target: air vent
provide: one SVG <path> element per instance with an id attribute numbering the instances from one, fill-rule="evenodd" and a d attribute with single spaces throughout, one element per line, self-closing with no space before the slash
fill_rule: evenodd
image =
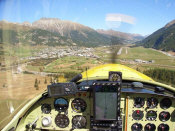
<path id="1" fill-rule="evenodd" d="M 155 93 L 159 93 L 163 94 L 165 90 L 163 87 L 155 87 Z"/>
<path id="2" fill-rule="evenodd" d="M 143 88 L 143 83 L 139 82 L 132 82 L 131 87 L 134 88 Z"/>

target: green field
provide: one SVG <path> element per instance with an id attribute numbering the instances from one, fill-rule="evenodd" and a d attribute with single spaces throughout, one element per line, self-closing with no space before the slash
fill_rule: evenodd
<path id="1" fill-rule="evenodd" d="M 168 69 L 175 70 L 175 58 L 168 56 L 162 53 L 149 48 L 137 47 L 132 47 L 134 48 L 128 47 L 123 47 L 121 54 L 115 56 L 116 62 L 117 63 L 123 64 L 128 66 L 134 68 L 134 69 L 139 68 L 142 70 L 150 68 L 158 68 L 156 67 L 164 68 Z M 97 47 L 95 51 L 97 55 L 101 56 L 101 60 L 102 60 L 106 63 L 110 63 L 112 58 L 111 56 L 112 54 L 108 52 L 111 50 L 109 47 L 103 48 L 105 47 Z M 154 60 L 154 63 L 147 64 L 143 63 L 135 63 L 134 60 L 136 59 L 140 59 L 146 61 Z M 115 47 L 114 50 L 118 51 L 120 49 L 116 49 L 119 47 Z M 121 62 L 121 60 L 125 61 L 126 62 Z M 116 52 L 115 54 L 117 54 Z M 131 62 L 132 61 L 134 62 Z"/>
<path id="2" fill-rule="evenodd" d="M 64 57 L 60 59 L 58 59 L 51 63 L 46 66 L 45 67 L 44 71 L 47 72 L 77 72 L 79 73 L 83 71 L 87 68 L 91 68 L 92 67 L 100 64 L 102 62 L 100 62 L 96 59 L 92 58 L 88 58 L 75 56 L 66 56 L 68 57 Z"/>
<path id="3" fill-rule="evenodd" d="M 67 56 L 57 59 L 58 58 L 52 59 L 44 59 L 30 61 L 32 62 L 26 66 L 27 70 L 36 71 L 59 73 L 62 72 L 62 73 L 67 72 L 76 72 L 78 73 L 83 71 L 87 68 L 89 68 L 100 64 L 107 63 L 111 63 L 111 48 L 109 47 L 98 47 L 97 49 L 96 47 L 94 53 L 100 57 L 99 59 L 93 58 L 89 58 L 74 56 Z M 168 69 L 175 70 L 175 58 L 166 55 L 160 52 L 156 51 L 152 49 L 140 47 L 132 47 L 134 48 L 128 47 L 121 47 L 123 48 L 121 54 L 115 56 L 116 63 L 118 63 L 123 64 L 132 68 L 141 70 L 142 71 L 146 69 L 159 67 L 160 68 L 164 68 Z M 149 61 L 154 60 L 154 63 L 146 63 L 148 64 L 142 63 L 137 63 L 133 61 L 136 59 L 140 59 L 145 61 Z M 116 48 L 112 48 L 117 51 L 119 50 L 118 47 L 114 47 Z"/>
<path id="4" fill-rule="evenodd" d="M 2 44 L 1 42 L 0 47 L 0 62 L 5 64 L 5 66 L 15 65 L 17 64 L 26 62 L 26 60 L 20 60 L 20 58 L 22 58 L 32 56 L 37 52 L 38 52 L 42 49 L 48 47 L 46 46 L 35 46 L 35 47 L 27 45 L 18 45 Z"/>
<path id="5" fill-rule="evenodd" d="M 155 64 L 161 64 L 166 65 L 175 66 L 175 58 L 173 58 L 162 53 L 151 49 L 149 48 L 137 47 L 133 47 L 135 48 L 128 48 L 127 51 L 128 49 L 128 54 L 126 54 L 126 48 L 123 48 L 122 54 L 119 57 L 119 59 L 132 59 L 130 60 L 138 59 L 147 60 L 147 61 L 151 60 L 155 60 Z"/>

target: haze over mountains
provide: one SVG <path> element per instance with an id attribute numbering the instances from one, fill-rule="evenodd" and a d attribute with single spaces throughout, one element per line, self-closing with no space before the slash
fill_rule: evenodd
<path id="1" fill-rule="evenodd" d="M 42 45 L 47 45 L 51 46 L 62 45 L 70 45 L 87 46 L 92 47 L 104 45 L 126 44 L 137 43 L 137 45 L 141 45 L 148 48 L 153 48 L 167 51 L 171 50 L 174 51 L 175 49 L 175 20 L 172 21 L 168 23 L 162 28 L 152 34 L 148 36 L 144 39 L 144 37 L 138 34 L 133 34 L 127 33 L 111 30 L 103 30 L 101 29 L 95 30 L 87 26 L 85 26 L 81 24 L 69 21 L 66 21 L 55 18 L 42 18 L 32 23 L 27 22 L 19 23 L 14 23 L 6 21 L 0 21 L 0 42 L 3 43 L 19 44 Z"/>
<path id="2" fill-rule="evenodd" d="M 70 45 L 91 46 L 109 45 L 114 44 L 123 44 L 132 43 L 141 39 L 143 38 L 139 35 L 137 35 L 119 32 L 111 30 L 110 31 L 98 30 L 97 31 L 89 27 L 73 22 L 69 21 L 65 21 L 55 18 L 40 18 L 42 19 L 36 21 L 32 23 L 27 22 L 19 23 L 14 23 L 5 21 L 1 21 L 0 24 L 0 36 L 2 36 L 2 38 L 0 38 L 0 42 L 3 43 L 3 42 L 15 44 L 13 43 L 22 43 L 34 45 L 38 44 L 53 45 Z"/>
<path id="3" fill-rule="evenodd" d="M 172 21 L 168 23 L 163 27 L 150 35 L 146 38 L 139 42 L 138 41 L 138 45 L 143 45 L 145 47 L 149 48 L 153 48 L 166 51 L 175 51 L 175 20 Z"/>
<path id="4" fill-rule="evenodd" d="M 113 29 L 109 30 L 98 29 L 97 32 L 102 34 L 109 35 L 115 37 L 119 37 L 117 38 L 124 39 L 122 40 L 126 42 L 124 43 L 132 43 L 136 41 L 137 41 L 141 40 L 145 37 L 139 34 L 134 34 L 121 32 L 112 30 Z"/>

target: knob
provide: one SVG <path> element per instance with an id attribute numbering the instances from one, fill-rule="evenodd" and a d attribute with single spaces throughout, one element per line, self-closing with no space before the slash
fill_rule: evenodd
<path id="1" fill-rule="evenodd" d="M 131 128 L 132 130 L 133 131 L 141 131 L 142 129 L 142 125 L 139 123 L 134 123 Z"/>
<path id="2" fill-rule="evenodd" d="M 155 131 L 156 127 L 154 124 L 149 123 L 145 125 L 145 131 Z"/>
<path id="3" fill-rule="evenodd" d="M 169 126 L 166 124 L 160 124 L 158 127 L 158 131 L 169 131 Z"/>

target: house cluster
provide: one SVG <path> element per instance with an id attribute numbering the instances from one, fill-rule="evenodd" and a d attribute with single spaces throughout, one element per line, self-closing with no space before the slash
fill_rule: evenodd
<path id="1" fill-rule="evenodd" d="M 131 60 L 122 59 L 121 61 L 120 59 L 121 62 L 133 64 L 138 63 L 146 63 L 144 64 L 156 63 L 154 62 L 156 61 L 152 60 L 147 61 L 139 59 Z"/>
<path id="2" fill-rule="evenodd" d="M 136 59 L 135 58 L 134 62 L 139 63 L 154 63 L 155 61 L 154 60 L 144 61 L 146 60 Z"/>
<path id="3" fill-rule="evenodd" d="M 68 47 L 68 46 L 66 47 L 49 47 L 44 49 L 37 53 L 33 56 L 23 58 L 21 59 L 26 59 L 30 60 L 34 59 L 49 58 L 60 58 L 66 56 L 80 56 L 88 58 L 100 58 L 93 53 L 94 51 L 94 49 L 93 48 L 89 48 L 81 47 L 74 46 Z"/>

